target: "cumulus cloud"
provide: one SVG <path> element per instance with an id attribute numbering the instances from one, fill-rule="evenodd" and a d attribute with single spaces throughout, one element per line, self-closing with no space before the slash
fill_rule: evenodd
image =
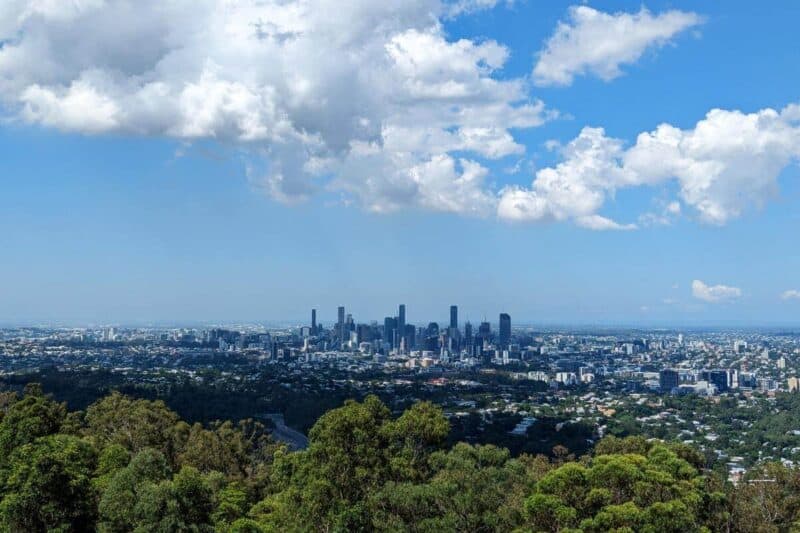
<path id="1" fill-rule="evenodd" d="M 725 302 L 740 298 L 742 293 L 740 288 L 723 285 L 722 284 L 710 286 L 699 280 L 692 281 L 692 295 L 696 298 L 703 301 L 711 303 L 716 303 Z"/>
<path id="2" fill-rule="evenodd" d="M 603 128 L 584 128 L 574 140 L 559 146 L 560 163 L 536 170 L 531 186 L 496 187 L 488 169 L 503 158 L 527 159 L 518 131 L 541 125 L 553 113 L 529 94 L 529 79 L 499 75 L 511 52 L 495 40 L 451 39 L 443 30 L 443 20 L 510 2 L 499 0 L 409 0 L 400 2 L 305 0 L 8 0 L 0 2 L 0 100 L 5 118 L 69 132 L 167 137 L 186 145 L 204 138 L 236 146 L 248 161 L 247 178 L 275 199 L 293 204 L 327 192 L 373 212 L 420 209 L 517 221 L 568 221 L 591 230 L 626 230 L 692 215 L 712 224 L 722 224 L 764 204 L 777 193 L 777 174 L 800 155 L 800 105 L 748 114 L 715 109 L 692 128 L 684 130 L 665 124 L 640 135 L 633 146 L 607 135 Z M 678 183 L 678 198 L 670 198 L 662 211 L 649 216 L 634 213 L 629 221 L 617 221 L 602 211 L 622 188 L 662 185 L 670 180 Z M 643 10 L 634 15 L 601 15 L 647 27 L 668 20 L 674 30 L 689 14 L 671 12 L 654 15 Z M 590 8 L 576 8 L 571 29 L 585 27 L 574 22 L 589 17 Z M 649 42 L 661 42 L 672 34 L 648 30 Z"/>
<path id="3" fill-rule="evenodd" d="M 566 86 L 571 84 L 575 76 L 592 74 L 606 81 L 616 78 L 622 74 L 621 66 L 636 62 L 648 48 L 665 46 L 676 35 L 702 22 L 702 18 L 695 13 L 673 10 L 654 15 L 642 6 L 638 13 L 605 13 L 586 6 L 574 6 L 569 9 L 568 21 L 559 23 L 554 33 L 545 44 L 533 71 L 534 82 L 540 86 Z"/>
<path id="4" fill-rule="evenodd" d="M 479 161 L 524 153 L 511 131 L 541 125 L 547 114 L 542 103 L 529 97 L 527 80 L 494 76 L 510 55 L 505 46 L 492 40 L 448 39 L 441 20 L 496 6 L 498 0 L 410 0 L 402 2 L 315 0 L 72 0 L 68 2 L 9 0 L 0 3 L 0 99 L 8 117 L 65 131 L 89 134 L 124 134 L 169 137 L 188 143 L 201 138 L 233 143 L 265 163 L 250 165 L 248 176 L 274 198 L 291 204 L 327 189 L 354 199 L 367 209 L 380 212 L 409 207 L 476 215 L 494 214 L 497 198 L 485 183 L 488 171 Z"/>
<path id="5" fill-rule="evenodd" d="M 623 229 L 621 225 L 609 219 L 601 217 L 597 213 L 613 189 L 624 182 L 624 172 L 617 162 L 623 153 L 623 146 L 621 141 L 607 137 L 602 128 L 583 128 L 578 137 L 560 149 L 563 161 L 556 166 L 538 170 L 531 188 L 509 187 L 501 192 L 498 208 L 498 217 L 512 221 L 575 220 L 581 225 L 593 229 Z"/>
<path id="6" fill-rule="evenodd" d="M 711 111 L 691 129 L 683 130 L 668 124 L 662 124 L 653 131 L 640 134 L 632 147 L 625 148 L 621 140 L 609 137 L 602 128 L 584 128 L 575 139 L 561 149 L 562 161 L 555 166 L 539 169 L 530 188 L 512 187 L 501 192 L 497 215 L 508 220 L 574 220 L 578 223 L 586 217 L 596 215 L 617 190 L 624 188 L 661 185 L 670 182 L 677 182 L 679 199 L 670 199 L 661 213 L 641 215 L 640 223 L 648 225 L 669 223 L 683 212 L 682 205 L 687 207 L 704 223 L 723 225 L 751 210 L 759 209 L 778 193 L 778 177 L 784 168 L 800 157 L 800 107 L 791 104 L 780 111 L 766 109 L 752 113 L 715 109 Z"/>
<path id="7" fill-rule="evenodd" d="M 783 292 L 781 296 L 782 300 L 800 300 L 800 290 L 791 289 Z"/>

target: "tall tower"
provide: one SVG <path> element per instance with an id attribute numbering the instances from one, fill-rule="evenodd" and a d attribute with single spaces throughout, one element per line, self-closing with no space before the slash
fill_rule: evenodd
<path id="1" fill-rule="evenodd" d="M 499 344 L 503 347 L 507 348 L 510 343 L 511 335 L 511 319 L 509 314 L 505 313 L 501 313 L 499 317 Z"/>
<path id="2" fill-rule="evenodd" d="M 458 307 L 455 305 L 450 305 L 450 329 L 455 331 L 458 327 Z"/>
<path id="3" fill-rule="evenodd" d="M 312 334 L 316 334 L 317 328 L 316 309 L 312 309 L 311 318 L 311 330 Z"/>
<path id="4" fill-rule="evenodd" d="M 406 315 L 406 308 L 405 304 L 400 304 L 399 307 L 398 319 L 397 328 L 397 332 L 398 338 L 395 346 L 400 347 L 405 345 L 402 342 L 405 335 Z"/>
<path id="5" fill-rule="evenodd" d="M 343 342 L 345 338 L 344 336 L 345 322 L 345 306 L 338 306 L 338 317 L 337 328 L 340 342 Z"/>

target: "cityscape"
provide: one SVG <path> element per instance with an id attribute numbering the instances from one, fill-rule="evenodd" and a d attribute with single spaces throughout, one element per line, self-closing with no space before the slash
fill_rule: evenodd
<path id="1" fill-rule="evenodd" d="M 304 434 L 326 407 L 345 398 L 378 394 L 396 410 L 426 399 L 440 405 L 458 435 L 476 442 L 492 442 L 506 446 L 515 453 L 548 453 L 556 444 L 582 454 L 603 436 L 636 434 L 674 439 L 698 448 L 733 481 L 762 460 L 779 460 L 791 466 L 800 462 L 800 414 L 774 447 L 752 446 L 771 429 L 753 423 L 753 417 L 765 417 L 785 395 L 800 399 L 800 332 L 788 330 L 701 330 L 578 328 L 556 329 L 514 324 L 508 313 L 499 313 L 496 321 L 460 322 L 457 305 L 450 305 L 447 323 L 412 324 L 405 304 L 398 305 L 396 313 L 379 321 L 362 322 L 338 306 L 336 322 L 326 326 L 317 320 L 317 310 L 312 308 L 308 323 L 278 327 L 249 325 L 172 328 L 115 326 L 84 328 L 19 327 L 0 330 L 0 382 L 39 379 L 47 386 L 64 386 L 61 382 L 88 383 L 87 390 L 63 392 L 73 399 L 79 392 L 93 399 L 109 386 L 125 387 L 140 394 L 150 386 L 170 404 L 171 387 L 195 385 L 221 389 L 232 395 L 247 391 L 246 404 L 229 413 L 221 407 L 207 406 L 200 420 L 262 409 L 280 414 L 282 427 L 296 431 L 287 443 L 298 449 L 307 444 Z M 267 385 L 285 388 L 285 398 L 276 403 L 269 396 Z M 303 412 L 297 412 L 291 398 L 303 397 Z M 737 416 L 726 419 L 720 410 L 727 405 Z M 707 406 L 687 417 L 684 409 L 697 409 L 699 404 Z"/>
<path id="2" fill-rule="evenodd" d="M 647 0 L 0 0 L 0 533 L 800 533 L 800 2 Z"/>

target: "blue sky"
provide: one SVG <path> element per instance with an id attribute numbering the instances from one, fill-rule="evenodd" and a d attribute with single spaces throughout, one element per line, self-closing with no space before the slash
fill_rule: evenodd
<path id="1" fill-rule="evenodd" d="M 217 0 L 207 0 L 193 12 L 185 1 L 86 0 L 62 11 L 15 0 L 0 10 L 0 322 L 110 323 L 303 319 L 314 306 L 325 324 L 333 322 L 337 305 L 346 305 L 358 320 L 381 319 L 406 302 L 409 321 L 445 320 L 453 302 L 472 322 L 507 311 L 516 322 L 602 324 L 800 324 L 800 206 L 798 108 L 798 4 L 794 2 L 549 2 L 539 1 L 449 3 L 421 0 L 383 9 L 355 0 L 331 15 L 327 1 L 298 0 L 268 7 L 240 0 L 219 29 L 192 29 L 205 14 L 220 19 Z M 253 28 L 258 26 L 260 39 L 236 36 Z M 681 140 L 676 153 L 665 146 L 676 135 Z M 293 20 L 289 7 L 306 14 Z"/>

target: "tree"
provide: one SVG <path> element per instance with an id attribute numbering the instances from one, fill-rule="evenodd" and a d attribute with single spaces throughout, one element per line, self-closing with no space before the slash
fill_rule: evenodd
<path id="1" fill-rule="evenodd" d="M 212 515 L 212 520 L 216 528 L 220 530 L 227 529 L 238 520 L 246 517 L 249 506 L 249 500 L 247 492 L 243 486 L 239 483 L 231 483 L 220 491 L 217 495 L 217 502 L 216 507 Z"/>
<path id="2" fill-rule="evenodd" d="M 571 526 L 576 522 L 577 512 L 574 508 L 568 506 L 558 497 L 546 494 L 534 494 L 525 501 L 524 508 L 525 516 L 532 527 L 534 531 L 552 532 L 554 533 Z"/>
<path id="3" fill-rule="evenodd" d="M 62 435 L 53 435 L 40 438 L 16 449 L 8 459 L 8 470 L 0 504 L 0 529 L 7 531 L 44 531 L 79 532 L 93 529 L 96 515 L 94 490 L 90 479 L 95 467 L 95 454 L 90 444 L 74 436 Z"/>
<path id="4" fill-rule="evenodd" d="M 101 451 L 98 460 L 93 482 L 95 486 L 101 493 L 105 490 L 115 474 L 120 470 L 129 464 L 131 457 L 130 453 L 122 445 L 116 444 L 111 444 Z"/>
<path id="5" fill-rule="evenodd" d="M 387 440 L 393 443 L 393 449 L 388 451 L 392 454 L 391 465 L 393 479 L 415 481 L 424 479 L 429 475 L 428 458 L 432 452 L 441 448 L 447 437 L 450 427 L 440 408 L 429 402 L 418 402 L 408 409 L 397 420 L 387 422 L 383 431 Z"/>
<path id="6" fill-rule="evenodd" d="M 196 423 L 187 430 L 179 429 L 185 436 L 179 438 L 183 443 L 178 454 L 178 465 L 192 466 L 205 473 L 213 471 L 221 472 L 230 478 L 243 479 L 256 473 L 257 465 L 270 464 L 275 445 L 268 435 L 263 425 L 250 419 L 241 421 L 236 426 L 229 421 L 212 424 L 209 430 Z"/>
<path id="7" fill-rule="evenodd" d="M 44 396 L 39 386 L 33 385 L 27 387 L 23 398 L 10 404 L 0 422 L 0 468 L 4 465 L 6 460 L 17 447 L 34 442 L 37 438 L 58 433 L 67 412 L 65 404 L 59 404 Z"/>
<path id="8" fill-rule="evenodd" d="M 4 391 L 0 393 L 0 422 L 4 418 L 5 414 L 10 408 L 11 406 L 19 400 L 17 393 L 12 391 Z"/>
<path id="9" fill-rule="evenodd" d="M 792 468 L 788 468 L 780 463 L 765 463 L 750 470 L 744 478 L 735 488 L 730 495 L 731 515 L 731 523 L 733 531 L 788 531 L 800 518 L 800 472 Z"/>
<path id="10" fill-rule="evenodd" d="M 137 516 L 134 504 L 141 499 L 148 486 L 157 484 L 167 479 L 170 474 L 169 467 L 164 457 L 159 451 L 151 449 L 144 449 L 135 456 L 126 467 L 113 474 L 101 496 L 99 503 L 99 530 L 106 532 L 120 532 L 131 531 L 137 526 Z"/>
<path id="11" fill-rule="evenodd" d="M 644 456 L 650 448 L 650 445 L 644 437 L 640 436 L 631 436 L 624 438 L 620 438 L 610 435 L 600 440 L 596 445 L 593 452 L 595 456 L 615 454 L 636 454 Z"/>
<path id="12" fill-rule="evenodd" d="M 411 408 L 396 420 L 392 420 L 390 410 L 375 396 L 368 396 L 363 402 L 347 401 L 343 407 L 330 411 L 321 417 L 309 433 L 309 448 L 301 453 L 277 453 L 273 469 L 273 481 L 277 492 L 259 503 L 251 512 L 259 522 L 275 529 L 312 528 L 353 530 L 373 528 L 369 501 L 387 482 L 402 483 L 423 480 L 431 473 L 428 458 L 431 452 L 442 445 L 447 435 L 447 421 L 437 407 L 423 403 Z"/>
<path id="13" fill-rule="evenodd" d="M 161 401 L 135 400 L 114 391 L 112 394 L 93 404 L 88 408 L 85 416 L 86 426 L 85 434 L 92 439 L 101 448 L 113 443 L 120 444 L 132 453 L 136 453 L 146 448 L 158 449 L 171 464 L 176 464 L 176 451 L 179 446 L 176 437 L 176 426 L 180 418 Z"/>
<path id="14" fill-rule="evenodd" d="M 573 526 L 577 520 L 580 529 L 586 532 L 617 531 L 645 531 L 660 532 L 697 531 L 703 524 L 716 525 L 724 514 L 720 513 L 719 494 L 704 492 L 706 487 L 711 487 L 692 465 L 682 458 L 669 446 L 662 443 L 645 443 L 638 439 L 608 440 L 601 449 L 603 453 L 587 460 L 584 465 L 567 463 L 548 473 L 536 483 L 533 496 L 526 501 L 526 517 L 533 527 L 554 531 Z M 567 516 L 571 520 L 556 520 L 556 516 Z M 632 449 L 646 454 L 613 452 L 630 452 Z"/>

